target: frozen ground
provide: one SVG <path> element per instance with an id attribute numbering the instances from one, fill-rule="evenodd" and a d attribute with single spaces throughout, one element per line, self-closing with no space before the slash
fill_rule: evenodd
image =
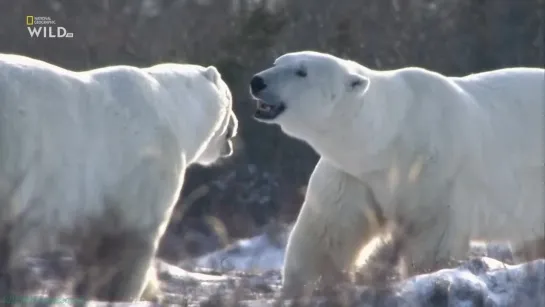
<path id="1" fill-rule="evenodd" d="M 472 250 L 475 257 L 456 267 L 418 276 L 404 281 L 397 282 L 386 287 L 376 288 L 365 286 L 345 285 L 340 287 L 335 295 L 319 291 L 307 302 L 312 306 L 323 306 L 424 307 L 428 306 L 469 307 L 545 307 L 545 259 L 518 265 L 510 265 L 482 255 L 493 256 L 497 258 L 509 258 L 509 247 L 498 245 L 483 245 L 475 244 Z M 279 272 L 283 259 L 283 254 L 288 228 L 280 229 L 276 228 L 256 237 L 242 240 L 223 250 L 217 251 L 193 260 L 180 263 L 176 266 L 158 260 L 156 266 L 160 276 L 162 288 L 165 294 L 163 306 L 237 306 L 258 307 L 289 306 L 290 302 L 281 302 L 277 300 L 281 277 Z M 67 258 L 53 265 L 44 260 L 32 261 L 34 280 L 37 290 L 34 295 L 44 295 L 47 290 L 58 297 L 68 288 L 59 281 L 64 276 L 70 275 Z M 56 303 L 48 306 L 66 306 L 76 301 L 65 296 L 64 300 L 58 299 L 48 301 Z M 133 304 L 118 303 L 113 306 L 155 306 L 158 304 L 148 303 Z M 107 303 L 89 302 L 88 306 L 107 306 Z"/>

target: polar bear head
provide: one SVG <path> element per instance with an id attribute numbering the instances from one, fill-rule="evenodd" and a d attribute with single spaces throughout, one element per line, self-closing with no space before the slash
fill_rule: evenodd
<path id="1" fill-rule="evenodd" d="M 233 138 L 236 136 L 238 128 L 238 121 L 233 111 L 231 109 L 228 113 L 219 129 L 213 135 L 208 143 L 195 162 L 198 164 L 206 166 L 214 163 L 221 158 L 230 157 L 233 153 Z"/>
<path id="2" fill-rule="evenodd" d="M 228 85 L 225 83 L 217 69 L 213 65 L 202 69 L 202 74 L 207 80 L 212 82 L 213 86 L 217 89 L 218 100 L 224 102 L 224 112 L 220 112 L 220 117 L 219 124 L 214 131 L 209 140 L 195 161 L 198 164 L 206 166 L 214 163 L 221 158 L 225 158 L 231 156 L 233 153 L 233 139 L 236 135 L 238 130 L 238 120 L 232 109 L 232 96 Z"/>
<path id="3" fill-rule="evenodd" d="M 250 92 L 257 101 L 257 109 L 253 117 L 261 122 L 278 124 L 288 134 L 299 138 L 306 139 L 309 133 L 326 133 L 330 122 L 333 121 L 337 123 L 345 121 L 357 107 L 352 102 L 365 94 L 369 86 L 370 80 L 361 73 L 361 66 L 353 62 L 335 57 L 331 55 L 310 51 L 302 51 L 283 55 L 276 59 L 273 66 L 254 75 L 250 82 Z"/>
<path id="4" fill-rule="evenodd" d="M 174 102 L 165 113 L 171 116 L 181 143 L 186 151 L 189 163 L 194 163 L 207 166 L 214 163 L 221 158 L 232 156 L 233 150 L 233 138 L 237 135 L 238 125 L 237 118 L 232 109 L 233 104 L 231 91 L 218 70 L 213 66 L 206 67 L 192 64 L 163 63 L 145 69 L 146 72 L 156 80 L 166 95 L 166 100 Z"/>

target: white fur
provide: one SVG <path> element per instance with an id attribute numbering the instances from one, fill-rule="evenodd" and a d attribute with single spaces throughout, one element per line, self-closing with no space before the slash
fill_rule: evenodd
<path id="1" fill-rule="evenodd" d="M 283 55 L 275 61 L 275 66 L 259 73 L 267 86 L 256 98 L 272 103 L 285 103 L 286 110 L 268 123 L 278 124 L 286 133 L 310 144 L 322 156 L 311 177 L 305 202 L 289 240 L 284 271 L 284 290 L 293 293 L 306 281 L 312 282 L 329 274 L 323 259 L 328 259 L 340 270 L 349 270 L 361 248 L 384 229 L 377 222 L 379 211 L 387 221 L 407 226 L 405 257 L 420 269 L 431 269 L 436 261 L 467 256 L 469 239 L 508 240 L 516 247 L 525 241 L 543 237 L 545 233 L 544 164 L 545 70 L 536 68 L 510 68 L 475 74 L 464 77 L 447 77 L 435 72 L 413 67 L 387 71 L 371 70 L 356 63 L 325 54 L 306 51 Z M 308 73 L 306 77 L 298 76 L 295 72 L 302 69 Z"/>
<path id="2" fill-rule="evenodd" d="M 67 233 L 82 238 L 98 232 L 107 235 L 126 233 L 145 243 L 145 253 L 153 255 L 167 224 L 183 183 L 185 170 L 193 163 L 208 165 L 222 156 L 228 156 L 230 144 L 225 135 L 228 129 L 236 129 L 236 118 L 231 109 L 231 93 L 215 68 L 184 64 L 162 64 L 146 68 L 115 66 L 80 72 L 74 72 L 37 60 L 17 55 L 1 54 L 0 59 L 0 235 L 9 240 L 12 250 L 9 267 L 14 266 L 20 253 L 32 253 L 57 248 L 64 243 L 58 235 Z M 138 299 L 139 295 L 131 295 L 130 299 Z M 12 226 L 9 232 L 2 228 Z"/>

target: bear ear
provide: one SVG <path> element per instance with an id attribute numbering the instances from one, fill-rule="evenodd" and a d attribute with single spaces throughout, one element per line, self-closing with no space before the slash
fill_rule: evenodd
<path id="1" fill-rule="evenodd" d="M 209 80 L 213 82 L 214 84 L 218 84 L 219 80 L 221 79 L 221 75 L 217 69 L 213 66 L 207 66 L 203 72 L 203 75 Z"/>
<path id="2" fill-rule="evenodd" d="M 368 89 L 370 84 L 370 79 L 360 74 L 352 73 L 349 76 L 348 80 L 348 84 L 349 90 L 357 92 L 365 93 Z"/>

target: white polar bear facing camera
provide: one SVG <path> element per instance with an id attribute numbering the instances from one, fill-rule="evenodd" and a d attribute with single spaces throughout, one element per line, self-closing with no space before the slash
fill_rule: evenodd
<path id="1" fill-rule="evenodd" d="M 362 247 L 393 223 L 404 236 L 403 256 L 406 263 L 412 264 L 408 271 L 434 269 L 437 264 L 449 258 L 466 258 L 470 239 L 510 241 L 516 248 L 545 235 L 544 178 L 544 144 L 545 70 L 536 68 L 510 68 L 459 77 L 447 77 L 431 71 L 413 67 L 387 71 L 372 70 L 354 62 L 317 52 L 304 51 L 285 54 L 275 60 L 274 66 L 256 74 L 250 82 L 251 93 L 258 103 L 255 119 L 266 123 L 279 125 L 285 133 L 306 142 L 320 154 L 321 158 L 311 176 L 305 200 L 289 239 L 283 271 L 283 290 L 288 295 L 299 295 L 303 284 L 334 276 L 336 272 L 350 271 Z"/>
<path id="2" fill-rule="evenodd" d="M 73 72 L 42 61 L 18 55 L 2 54 L 0 58 L 0 241 L 10 248 L 2 251 L 9 257 L 0 265 L 0 272 L 14 279 L 23 255 L 32 255 L 65 247 L 76 247 L 76 259 L 86 273 L 76 288 L 76 296 L 114 301 L 139 301 L 152 273 L 151 267 L 159 242 L 165 230 L 181 189 L 186 169 L 194 163 L 208 165 L 233 153 L 232 140 L 237 131 L 237 119 L 232 110 L 231 92 L 216 68 L 185 64 L 161 64 L 146 68 L 114 66 L 80 72 Z"/>

